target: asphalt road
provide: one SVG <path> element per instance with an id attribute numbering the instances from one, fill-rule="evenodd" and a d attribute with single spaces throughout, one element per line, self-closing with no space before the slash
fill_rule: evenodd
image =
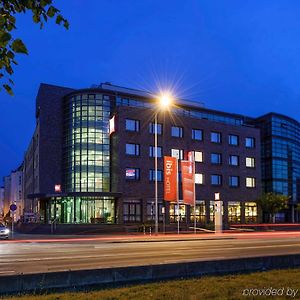
<path id="1" fill-rule="evenodd" d="M 268 233 L 226 234 L 217 236 L 212 234 L 197 236 L 144 237 L 123 237 L 55 239 L 38 239 L 7 241 L 0 241 L 0 276 L 24 273 L 33 273 L 85 269 L 93 269 L 111 267 L 157 264 L 210 260 L 218 260 L 223 259 L 273 255 L 300 254 L 300 232 L 277 233 Z"/>

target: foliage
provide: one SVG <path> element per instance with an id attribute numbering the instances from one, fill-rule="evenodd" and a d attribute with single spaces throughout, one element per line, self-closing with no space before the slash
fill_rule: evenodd
<path id="1" fill-rule="evenodd" d="M 17 65 L 16 54 L 28 54 L 28 51 L 23 41 L 19 38 L 14 38 L 12 33 L 16 28 L 16 15 L 22 13 L 31 12 L 32 16 L 33 22 L 39 24 L 41 29 L 48 20 L 54 18 L 57 25 L 63 25 L 67 30 L 69 27 L 69 23 L 60 13 L 58 9 L 52 5 L 53 0 L 1 0 L 0 5 L 0 79 L 5 81 L 1 86 L 11 95 L 13 95 L 12 85 L 14 84 L 10 77 L 14 72 L 13 65 Z M 8 80 L 4 80 L 6 76 Z"/>
<path id="2" fill-rule="evenodd" d="M 285 195 L 273 193 L 269 192 L 271 193 L 266 193 L 261 196 L 257 201 L 257 203 L 261 208 L 263 212 L 268 213 L 271 217 L 273 220 L 276 213 L 284 209 L 288 208 L 288 203 L 289 197 Z"/>

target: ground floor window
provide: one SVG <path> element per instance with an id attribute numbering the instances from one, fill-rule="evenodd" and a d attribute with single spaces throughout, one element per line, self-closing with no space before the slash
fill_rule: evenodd
<path id="1" fill-rule="evenodd" d="M 258 215 L 257 208 L 257 204 L 254 202 L 245 202 L 245 222 L 248 223 L 256 223 L 257 221 Z"/>
<path id="2" fill-rule="evenodd" d="M 141 222 L 142 220 L 141 214 L 142 210 L 141 200 L 125 200 L 123 204 L 123 219 L 125 223 L 128 222 Z"/>
<path id="3" fill-rule="evenodd" d="M 209 204 L 209 212 L 210 222 L 214 222 L 215 220 L 215 201 L 210 201 Z M 222 214 L 224 217 L 224 202 L 222 202 Z"/>
<path id="4" fill-rule="evenodd" d="M 205 223 L 206 219 L 206 212 L 205 205 L 205 201 L 197 201 L 196 204 L 196 211 L 195 209 L 196 217 L 196 222 L 199 223 Z M 190 214 L 190 218 L 191 222 L 194 222 L 194 215 L 195 217 L 194 210 L 194 206 L 191 206 Z"/>
<path id="5" fill-rule="evenodd" d="M 111 197 L 55 197 L 47 201 L 46 210 L 46 221 L 51 221 L 56 220 L 57 223 L 94 223 L 92 224 L 101 223 L 115 223 L 115 199 Z"/>
<path id="6" fill-rule="evenodd" d="M 241 206 L 240 202 L 229 201 L 228 204 L 228 222 L 231 223 L 240 223 L 241 221 Z"/>
<path id="7" fill-rule="evenodd" d="M 179 221 L 181 222 L 185 222 L 186 220 L 186 206 L 184 205 L 179 205 L 179 211 L 178 209 L 178 205 L 176 204 L 170 204 L 169 217 L 170 215 L 170 223 L 178 222 L 178 213 L 179 215 Z"/>
<path id="8" fill-rule="evenodd" d="M 155 222 L 155 202 L 153 201 L 149 201 L 151 202 L 147 202 L 147 221 L 150 222 Z M 162 203 L 158 203 L 158 208 L 159 222 L 162 222 L 163 220 L 163 205 Z"/>

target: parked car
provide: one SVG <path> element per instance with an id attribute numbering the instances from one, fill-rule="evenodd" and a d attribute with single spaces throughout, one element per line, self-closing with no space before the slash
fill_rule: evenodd
<path id="1" fill-rule="evenodd" d="M 4 225 L 1 223 L 0 224 L 0 239 L 7 239 L 9 238 L 9 234 L 10 230 Z"/>

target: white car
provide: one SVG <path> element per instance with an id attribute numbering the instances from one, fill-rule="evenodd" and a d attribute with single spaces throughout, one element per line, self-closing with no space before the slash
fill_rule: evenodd
<path id="1" fill-rule="evenodd" d="M 1 223 L 0 224 L 0 239 L 8 239 L 10 230 L 5 226 Z"/>

